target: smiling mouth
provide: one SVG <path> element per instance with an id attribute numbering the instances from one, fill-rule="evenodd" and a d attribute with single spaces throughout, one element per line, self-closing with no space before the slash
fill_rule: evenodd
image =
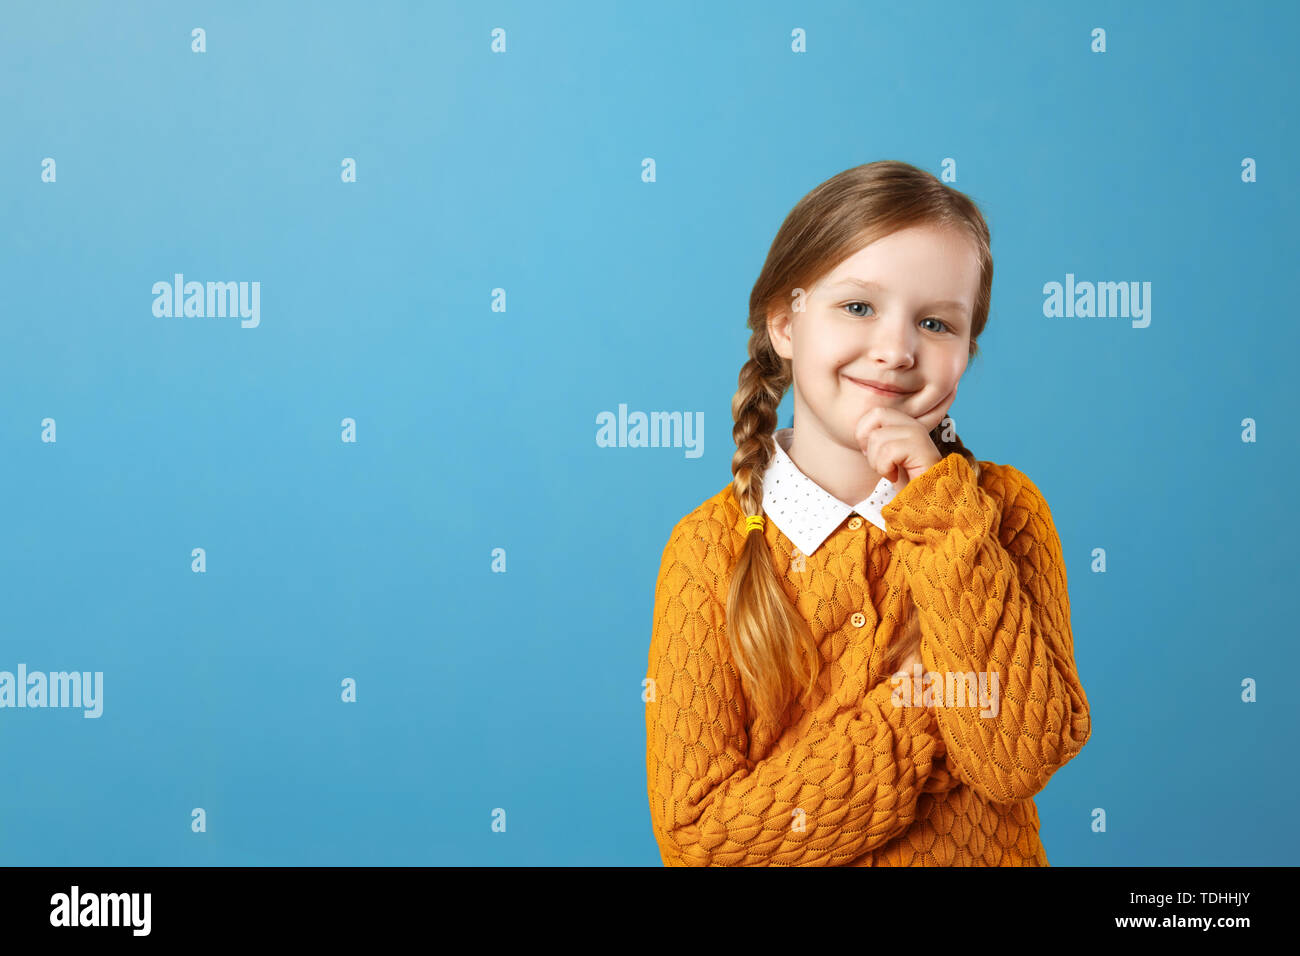
<path id="1" fill-rule="evenodd" d="M 891 398 L 899 398 L 914 394 L 914 392 L 900 392 L 881 389 L 872 386 L 851 377 L 845 376 L 847 379 L 870 393 L 884 397 Z"/>

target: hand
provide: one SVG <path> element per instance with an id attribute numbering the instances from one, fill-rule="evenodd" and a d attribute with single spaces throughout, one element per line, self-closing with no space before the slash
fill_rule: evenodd
<path id="1" fill-rule="evenodd" d="M 913 651 L 897 665 L 895 675 L 899 676 L 905 688 L 910 685 L 910 693 L 909 698 L 914 706 L 920 706 L 922 698 L 924 673 L 924 665 L 918 651 Z"/>
<path id="2" fill-rule="evenodd" d="M 918 651 L 913 651 L 899 664 L 899 670 L 911 676 L 918 669 L 924 672 L 924 664 Z"/>
<path id="3" fill-rule="evenodd" d="M 957 395 L 959 382 L 943 399 L 930 410 L 915 418 L 894 407 L 881 405 L 872 408 L 858 421 L 855 436 L 873 471 L 892 482 L 905 485 L 942 459 L 929 434 L 946 416 Z"/>
<path id="4" fill-rule="evenodd" d="M 918 649 L 910 653 L 898 666 L 898 671 L 905 675 L 904 680 L 909 680 L 913 682 L 913 695 L 912 700 L 918 707 L 923 701 L 926 669 Z M 932 694 L 941 700 L 944 687 L 940 684 L 936 684 L 932 689 Z M 937 721 L 936 704 L 931 704 L 928 709 Z"/>

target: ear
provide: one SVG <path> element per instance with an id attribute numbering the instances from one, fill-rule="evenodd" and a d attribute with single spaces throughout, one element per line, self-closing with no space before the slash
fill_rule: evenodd
<path id="1" fill-rule="evenodd" d="M 790 330 L 792 318 L 788 311 L 783 309 L 775 309 L 768 312 L 767 324 L 769 337 L 777 354 L 781 357 L 787 359 L 793 359 L 793 348 Z"/>

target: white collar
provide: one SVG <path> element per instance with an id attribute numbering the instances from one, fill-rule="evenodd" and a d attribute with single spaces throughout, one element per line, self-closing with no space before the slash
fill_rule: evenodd
<path id="1" fill-rule="evenodd" d="M 870 496 L 855 506 L 842 502 L 800 471 L 786 452 L 793 439 L 793 427 L 775 431 L 775 452 L 764 475 L 762 509 L 778 528 L 807 556 L 811 555 L 850 513 L 855 512 L 881 529 L 887 529 L 881 510 L 902 488 L 882 477 Z"/>

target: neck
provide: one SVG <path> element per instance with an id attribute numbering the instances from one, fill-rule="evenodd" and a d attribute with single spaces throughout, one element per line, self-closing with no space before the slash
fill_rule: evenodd
<path id="1" fill-rule="evenodd" d="M 806 417 L 796 428 L 787 454 L 800 471 L 839 500 L 851 506 L 858 504 L 869 497 L 883 477 L 874 471 L 857 445 L 846 446 L 827 434 Z"/>

